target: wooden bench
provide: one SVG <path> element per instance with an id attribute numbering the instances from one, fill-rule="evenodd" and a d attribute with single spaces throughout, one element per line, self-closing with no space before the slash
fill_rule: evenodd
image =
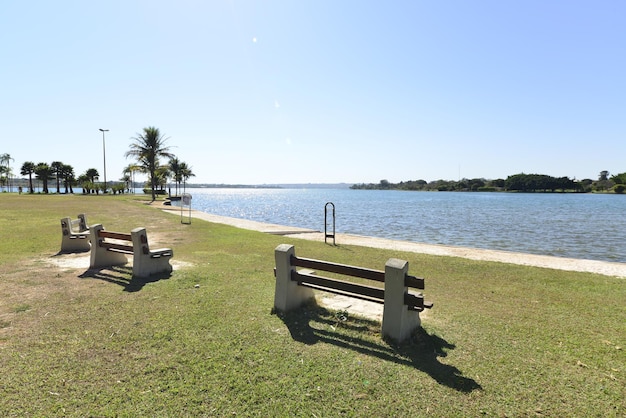
<path id="1" fill-rule="evenodd" d="M 100 223 L 90 227 L 91 254 L 90 269 L 100 268 L 126 264 L 128 260 L 127 255 L 133 255 L 133 277 L 146 278 L 154 274 L 171 273 L 173 269 L 170 263 L 173 253 L 172 249 L 165 248 L 150 250 L 146 230 L 142 227 L 133 229 L 130 234 L 106 231 Z"/>
<path id="2" fill-rule="evenodd" d="M 85 214 L 79 214 L 78 219 L 73 220 L 69 217 L 61 219 L 62 238 L 61 249 L 61 253 L 78 252 L 83 252 L 91 250 L 90 249 L 89 233 L 90 234 L 86 219 Z"/>
<path id="3" fill-rule="evenodd" d="M 433 303 L 424 301 L 423 294 L 410 289 L 424 290 L 424 279 L 408 275 L 408 262 L 394 258 L 388 260 L 383 271 L 375 270 L 295 256 L 295 249 L 292 245 L 282 244 L 275 249 L 276 269 L 275 267 L 276 284 L 274 306 L 276 310 L 284 312 L 300 307 L 314 297 L 313 290 L 319 290 L 383 304 L 382 335 L 400 342 L 408 338 L 415 329 L 420 326 L 419 312 L 432 308 Z M 317 270 L 383 283 L 384 288 L 356 283 L 333 278 L 324 277 L 317 274 Z"/>

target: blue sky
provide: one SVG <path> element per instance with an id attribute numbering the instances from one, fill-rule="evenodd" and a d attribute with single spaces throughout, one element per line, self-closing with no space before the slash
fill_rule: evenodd
<path id="1" fill-rule="evenodd" d="M 103 170 L 102 135 L 98 128 L 110 129 L 106 136 L 107 179 L 115 181 L 132 161 L 124 157 L 133 136 L 147 126 L 155 126 L 168 136 L 172 152 L 192 167 L 195 182 L 245 184 L 363 182 L 473 178 L 501 178 L 521 172 L 596 179 L 603 169 L 615 174 L 626 171 L 626 1 L 562 1 L 324 1 L 197 1 L 21 1 L 0 2 L 0 68 L 0 153 L 10 153 L 16 173 L 23 162 L 63 162 L 73 166 L 78 175 L 91 167 Z"/>

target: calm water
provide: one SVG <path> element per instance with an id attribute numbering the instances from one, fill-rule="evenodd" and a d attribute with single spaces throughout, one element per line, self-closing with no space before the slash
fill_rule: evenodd
<path id="1" fill-rule="evenodd" d="M 324 230 L 324 207 L 327 202 L 334 202 L 336 209 L 336 232 L 427 243 L 501 250 L 566 257 L 626 262 L 626 196 L 587 194 L 532 194 L 375 191 L 340 189 L 187 189 L 192 196 L 192 208 L 214 214 L 278 224 Z"/>

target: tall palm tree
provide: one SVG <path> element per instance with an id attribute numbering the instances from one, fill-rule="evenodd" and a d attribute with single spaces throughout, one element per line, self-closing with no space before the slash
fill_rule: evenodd
<path id="1" fill-rule="evenodd" d="M 8 172 L 6 167 L 0 165 L 0 186 L 3 190 L 5 185 L 6 183 L 7 185 Z M 5 177 L 5 172 L 7 172 L 7 174 Z"/>
<path id="2" fill-rule="evenodd" d="M 169 163 L 169 168 L 175 183 L 175 195 L 178 195 L 178 190 L 180 182 L 182 181 L 181 172 L 180 166 L 181 162 L 178 157 L 174 156 L 170 158 Z"/>
<path id="3" fill-rule="evenodd" d="M 73 194 L 72 184 L 75 180 L 74 178 L 75 174 L 74 173 L 74 169 L 71 165 L 63 164 L 60 171 L 60 175 L 63 179 L 64 189 L 64 193 L 67 195 L 69 187 L 69 192 Z"/>
<path id="4" fill-rule="evenodd" d="M 171 173 L 170 174 L 169 166 L 166 165 L 162 166 L 158 166 L 156 169 L 155 173 L 156 179 L 156 183 L 159 187 L 159 190 L 164 190 L 166 186 Z"/>
<path id="5" fill-rule="evenodd" d="M 130 150 L 125 153 L 125 157 L 135 157 L 140 165 L 144 168 L 149 175 L 151 184 L 152 201 L 156 200 L 155 190 L 157 185 L 157 178 L 156 173 L 159 163 L 159 157 L 169 158 L 174 155 L 169 152 L 169 148 L 165 144 L 168 138 L 164 137 L 156 127 L 146 127 L 141 134 L 138 133 L 136 137 L 130 138 L 134 141 L 130 145 Z"/>
<path id="6" fill-rule="evenodd" d="M 10 175 L 11 171 L 10 166 L 10 162 L 15 160 L 7 153 L 5 153 L 0 155 L 0 167 L 3 167 L 0 171 L 5 173 L 8 181 L 9 189 L 10 191 Z"/>
<path id="7" fill-rule="evenodd" d="M 86 171 L 86 175 L 92 183 L 95 183 L 95 178 L 100 176 L 99 175 L 98 170 L 94 168 L 91 168 Z"/>
<path id="8" fill-rule="evenodd" d="M 52 171 L 55 175 L 56 181 L 56 194 L 60 193 L 60 184 L 61 172 L 63 165 L 63 163 L 59 161 L 53 161 L 50 166 L 50 167 Z"/>
<path id="9" fill-rule="evenodd" d="M 32 162 L 28 161 L 26 163 L 25 161 L 21 167 L 20 175 L 28 175 L 29 179 L 29 193 L 33 195 L 34 191 L 32 180 L 32 176 L 35 172 L 36 165 Z"/>
<path id="10" fill-rule="evenodd" d="M 188 179 L 195 176 L 190 167 L 184 162 L 183 161 L 180 165 L 181 178 L 183 182 L 183 191 L 185 188 L 185 184 Z"/>
<path id="11" fill-rule="evenodd" d="M 129 192 L 134 189 L 134 185 L 135 181 L 134 174 L 137 171 L 141 171 L 141 167 L 140 167 L 136 164 L 130 164 L 124 168 L 123 173 L 124 176 L 128 175 L 129 177 L 128 188 Z"/>
<path id="12" fill-rule="evenodd" d="M 89 176 L 86 173 L 80 174 L 77 179 L 77 184 L 81 186 L 83 195 L 84 194 L 90 194 L 91 190 L 92 189 L 94 185 Z"/>
<path id="13" fill-rule="evenodd" d="M 53 172 L 49 165 L 46 163 L 40 163 L 36 166 L 34 171 L 38 179 L 42 180 L 43 188 L 43 193 L 49 193 L 48 186 L 48 180 L 50 180 Z"/>

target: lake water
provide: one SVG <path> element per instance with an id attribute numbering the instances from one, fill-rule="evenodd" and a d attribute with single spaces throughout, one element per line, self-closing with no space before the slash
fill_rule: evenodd
<path id="1" fill-rule="evenodd" d="M 438 192 L 416 192 L 311 188 L 307 189 L 186 189 L 192 196 L 192 208 L 209 213 L 270 223 L 324 230 L 324 207 L 327 202 L 333 202 L 336 210 L 336 232 L 416 242 L 520 252 L 574 258 L 626 262 L 626 196 L 602 194 L 542 194 Z M 332 211 L 329 210 L 329 231 L 332 231 Z"/>

